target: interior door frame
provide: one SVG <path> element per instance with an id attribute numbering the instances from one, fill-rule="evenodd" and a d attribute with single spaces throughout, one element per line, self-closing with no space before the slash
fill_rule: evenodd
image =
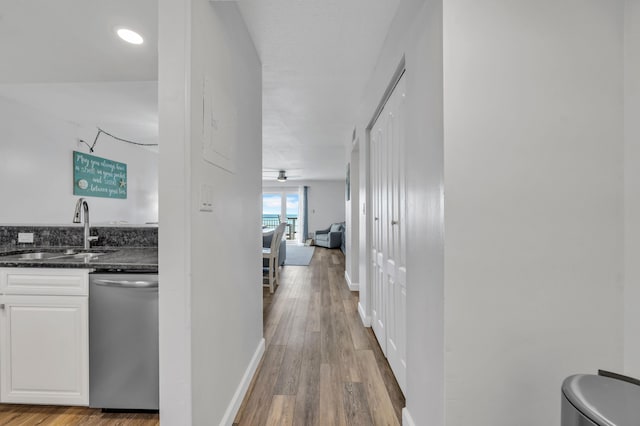
<path id="1" fill-rule="evenodd" d="M 366 267 L 361 270 L 360 279 L 362 283 L 360 287 L 360 298 L 359 309 L 363 324 L 367 327 L 371 327 L 371 297 L 372 289 L 371 258 L 373 223 L 373 217 L 371 213 L 371 202 L 372 198 L 371 185 L 371 169 L 370 165 L 371 157 L 371 134 L 374 125 L 381 113 L 386 103 L 402 76 L 406 71 L 406 64 L 405 55 L 403 54 L 396 69 L 389 82 L 365 130 L 365 142 L 361 147 L 360 153 L 361 165 L 365 179 L 359 185 L 365 185 L 365 199 L 359 199 L 363 209 L 361 210 L 366 228 L 364 253 L 360 253 L 360 261 L 365 263 Z"/>
<path id="2" fill-rule="evenodd" d="M 360 253 L 361 261 L 365 263 L 366 267 L 364 269 L 366 276 L 359 276 L 363 284 L 360 287 L 360 296 L 364 301 L 359 308 L 364 309 L 364 317 L 362 311 L 361 314 L 365 326 L 372 327 L 374 318 L 373 317 L 372 295 L 373 289 L 372 251 L 373 245 L 373 224 L 372 186 L 371 147 L 372 133 L 375 124 L 392 94 L 406 71 L 406 67 L 405 56 L 403 55 L 382 96 L 380 101 L 373 114 L 365 130 L 366 149 L 361 150 L 361 157 L 365 160 L 360 162 L 365 168 L 366 184 L 366 201 L 363 205 L 366 227 L 366 240 L 365 245 L 366 249 L 364 253 Z"/>
<path id="3" fill-rule="evenodd" d="M 297 231 L 295 240 L 286 240 L 289 241 L 293 241 L 299 244 L 305 241 L 305 237 L 302 235 L 303 225 L 303 221 L 307 220 L 302 211 L 302 187 L 285 187 L 263 187 L 262 194 L 262 198 L 266 194 L 280 195 L 280 215 L 286 222 L 287 214 L 286 212 L 287 208 L 287 195 L 292 194 L 296 194 L 298 197 L 298 203 L 297 222 L 296 227 Z M 263 206 L 263 215 L 264 213 L 264 204 Z"/>

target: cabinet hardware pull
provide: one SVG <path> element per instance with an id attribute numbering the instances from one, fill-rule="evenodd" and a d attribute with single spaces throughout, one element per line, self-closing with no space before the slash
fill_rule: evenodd
<path id="1" fill-rule="evenodd" d="M 392 220 L 391 223 L 393 225 L 397 225 L 398 223 L 398 221 L 394 220 Z"/>

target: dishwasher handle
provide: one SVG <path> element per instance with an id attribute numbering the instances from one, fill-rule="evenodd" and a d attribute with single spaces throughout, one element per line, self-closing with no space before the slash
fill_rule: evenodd
<path id="1" fill-rule="evenodd" d="M 158 280 L 140 279 L 142 280 L 124 280 L 101 279 L 97 279 L 90 280 L 97 285 L 113 287 L 132 288 L 158 288 Z"/>

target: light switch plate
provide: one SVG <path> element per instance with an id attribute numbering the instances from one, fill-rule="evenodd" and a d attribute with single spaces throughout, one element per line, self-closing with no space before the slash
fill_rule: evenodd
<path id="1" fill-rule="evenodd" d="M 18 233 L 18 243 L 33 243 L 34 241 L 34 234 L 32 233 Z"/>
<path id="2" fill-rule="evenodd" d="M 199 210 L 203 212 L 213 212 L 213 186 L 206 184 L 201 184 L 200 189 L 200 203 Z"/>

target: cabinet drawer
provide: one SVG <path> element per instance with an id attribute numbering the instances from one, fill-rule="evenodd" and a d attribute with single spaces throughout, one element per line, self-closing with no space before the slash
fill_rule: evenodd
<path id="1" fill-rule="evenodd" d="M 0 293 L 9 294 L 38 295 L 88 295 L 88 276 L 89 270 L 81 269 L 26 268 L 0 268 Z"/>

